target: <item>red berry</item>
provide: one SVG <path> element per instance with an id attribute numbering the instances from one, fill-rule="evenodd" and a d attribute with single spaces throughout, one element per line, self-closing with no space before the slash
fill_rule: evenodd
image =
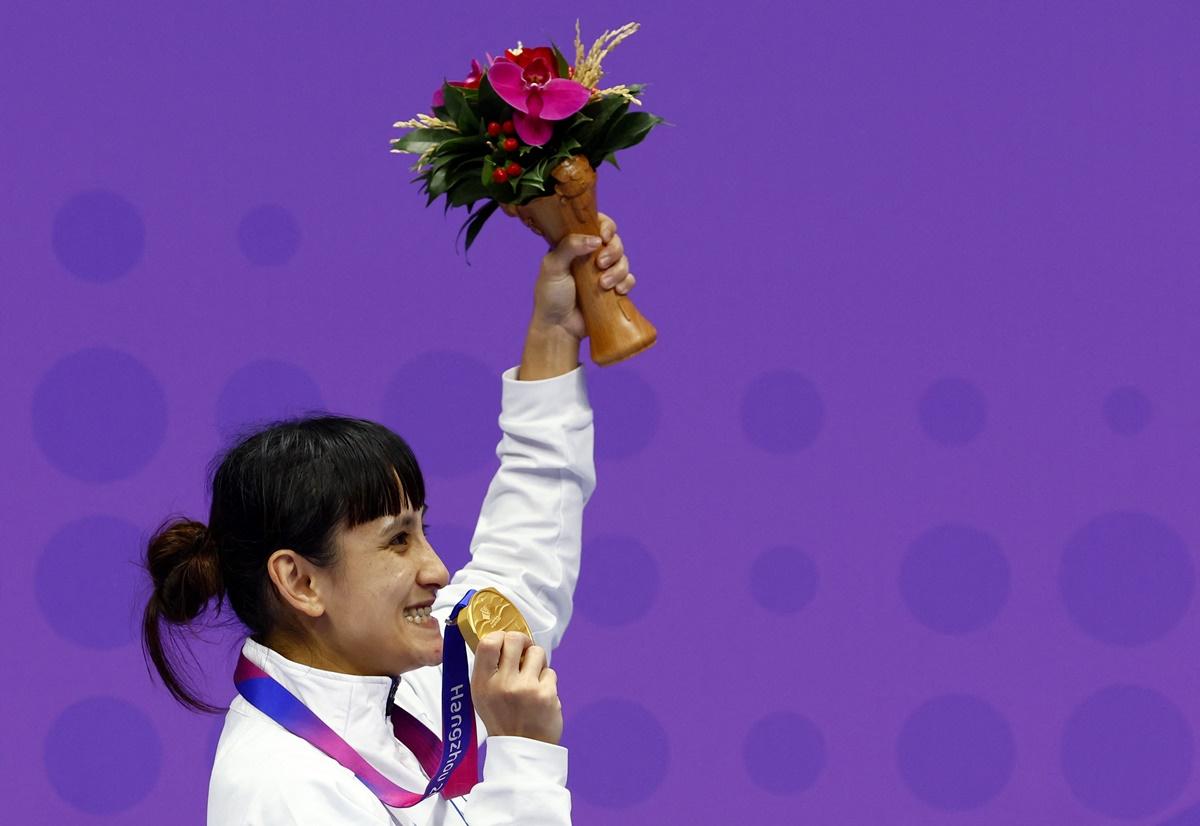
<path id="1" fill-rule="evenodd" d="M 487 134 L 492 137 L 497 137 L 501 131 L 501 124 L 495 121 L 487 123 Z"/>
<path id="2" fill-rule="evenodd" d="M 504 168 L 498 168 L 493 171 L 492 176 L 493 182 L 500 184 L 505 183 L 508 179 L 508 175 Z"/>
<path id="3" fill-rule="evenodd" d="M 507 120 L 503 122 L 501 129 L 504 133 L 510 135 L 514 134 L 514 129 L 512 120 Z"/>
<path id="4" fill-rule="evenodd" d="M 509 163 L 505 169 L 508 177 L 513 178 L 518 176 L 523 172 L 522 167 L 515 161 Z"/>
<path id="5" fill-rule="evenodd" d="M 516 138 L 510 137 L 504 138 L 503 145 L 505 151 L 513 152 L 519 147 L 519 142 Z"/>

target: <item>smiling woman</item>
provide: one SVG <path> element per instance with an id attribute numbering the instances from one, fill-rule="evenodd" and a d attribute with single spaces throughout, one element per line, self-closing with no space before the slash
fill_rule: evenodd
<path id="1" fill-rule="evenodd" d="M 248 631 L 234 677 L 239 693 L 229 707 L 210 782 L 209 823 L 286 824 L 345 822 L 390 824 L 466 822 L 485 826 L 517 808 L 561 817 L 543 822 L 570 823 L 557 680 L 546 655 L 561 635 L 570 602 L 578 565 L 581 510 L 593 487 L 590 413 L 578 369 L 540 380 L 517 380 L 515 367 L 503 373 L 501 466 L 488 490 L 469 562 L 453 583 L 426 533 L 426 487 L 414 453 L 401 437 L 374 421 L 327 415 L 281 421 L 240 439 L 214 463 L 209 524 L 176 516 L 161 524 L 147 545 L 146 565 L 155 585 L 142 617 L 144 649 L 172 695 L 192 709 L 219 712 L 189 684 L 177 635 L 208 609 L 227 601 Z M 457 601 L 483 587 L 499 587 L 531 618 L 534 636 L 501 633 L 478 642 L 475 656 L 457 639 L 459 662 L 447 657 L 442 624 Z M 489 741 L 488 776 L 478 781 L 476 747 Z M 435 732 L 444 715 L 453 725 L 444 736 L 455 761 L 443 760 L 443 747 Z M 545 504 L 544 525 L 529 517 L 528 500 Z M 522 531 L 563 539 L 539 550 L 539 539 Z M 551 479 L 538 466 L 558 469 Z"/>
<path id="2" fill-rule="evenodd" d="M 594 488 L 592 412 L 578 355 L 583 331 L 570 264 L 585 253 L 604 256 L 602 288 L 626 292 L 633 284 L 614 221 L 602 215 L 601 238 L 569 234 L 543 257 L 520 364 L 501 373 L 500 464 L 488 488 L 470 548 L 471 560 L 451 578 L 426 534 L 426 487 L 418 462 L 406 441 L 382 425 L 363 419 L 325 414 L 284 420 L 239 437 L 209 468 L 211 503 L 208 525 L 182 516 L 165 519 L 147 543 L 145 565 L 155 587 L 143 613 L 143 648 L 168 689 L 184 705 L 203 712 L 221 710 L 197 694 L 184 667 L 181 634 L 207 610 L 228 602 L 247 631 L 232 679 L 237 692 L 228 708 L 209 783 L 209 824 L 401 824 L 497 826 L 516 822 L 563 826 L 571 822 L 561 703 L 549 658 L 570 619 L 580 564 L 583 509 Z M 467 644 L 455 620 L 477 591 L 491 588 L 524 618 L 528 632 L 491 632 Z M 478 776 L 478 746 L 488 743 L 485 771 Z"/>

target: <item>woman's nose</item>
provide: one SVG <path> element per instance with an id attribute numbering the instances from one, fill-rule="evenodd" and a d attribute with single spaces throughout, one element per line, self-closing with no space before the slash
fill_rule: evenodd
<path id="1" fill-rule="evenodd" d="M 429 553 L 429 558 L 426 563 L 422 568 L 422 577 L 425 584 L 431 584 L 439 587 L 443 587 L 448 584 L 449 578 L 449 574 L 448 570 L 435 551 L 430 546 Z"/>

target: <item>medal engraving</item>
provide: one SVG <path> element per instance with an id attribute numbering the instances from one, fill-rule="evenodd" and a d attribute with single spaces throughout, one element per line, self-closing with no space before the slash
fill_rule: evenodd
<path id="1" fill-rule="evenodd" d="M 494 631 L 517 631 L 532 637 L 532 633 L 516 606 L 494 588 L 483 588 L 476 593 L 465 608 L 458 613 L 457 624 L 467 644 L 475 651 L 480 638 Z"/>

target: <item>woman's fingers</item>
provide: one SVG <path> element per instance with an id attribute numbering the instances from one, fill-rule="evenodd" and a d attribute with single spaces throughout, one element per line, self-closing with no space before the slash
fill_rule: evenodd
<path id="1" fill-rule="evenodd" d="M 542 671 L 546 667 L 547 659 L 545 649 L 535 644 L 528 647 L 524 653 L 524 658 L 521 664 L 520 670 L 523 675 L 527 675 L 535 680 L 539 678 Z"/>
<path id="2" fill-rule="evenodd" d="M 632 274 L 628 274 L 624 280 L 615 286 L 616 292 L 623 295 L 628 293 L 634 286 L 636 282 L 635 276 Z"/>
<path id="3" fill-rule="evenodd" d="M 498 671 L 504 640 L 504 633 L 499 631 L 493 631 L 479 639 L 475 652 L 475 672 L 490 674 Z"/>
<path id="4" fill-rule="evenodd" d="M 623 258 L 611 267 L 603 271 L 600 280 L 601 288 L 608 289 L 624 284 L 630 277 L 628 258 L 622 257 Z M 631 281 L 625 288 L 626 290 L 633 285 Z"/>
<path id="5" fill-rule="evenodd" d="M 568 234 L 561 239 L 559 243 L 542 257 L 541 275 L 545 278 L 570 277 L 570 264 L 576 258 L 593 252 L 601 243 L 595 236 L 580 234 Z"/>
<path id="6" fill-rule="evenodd" d="M 597 258 L 597 263 L 599 267 L 603 269 L 609 267 L 620 260 L 624 255 L 623 243 L 619 235 L 613 235 L 612 238 L 605 243 Z"/>
<path id="7" fill-rule="evenodd" d="M 514 676 L 519 673 L 519 666 L 525 650 L 533 644 L 532 638 L 519 632 L 509 631 L 505 633 L 499 663 L 498 670 L 510 676 Z"/>
<path id="8" fill-rule="evenodd" d="M 606 244 L 616 235 L 616 224 L 609 216 L 603 213 L 598 213 L 598 216 L 602 239 Z"/>

